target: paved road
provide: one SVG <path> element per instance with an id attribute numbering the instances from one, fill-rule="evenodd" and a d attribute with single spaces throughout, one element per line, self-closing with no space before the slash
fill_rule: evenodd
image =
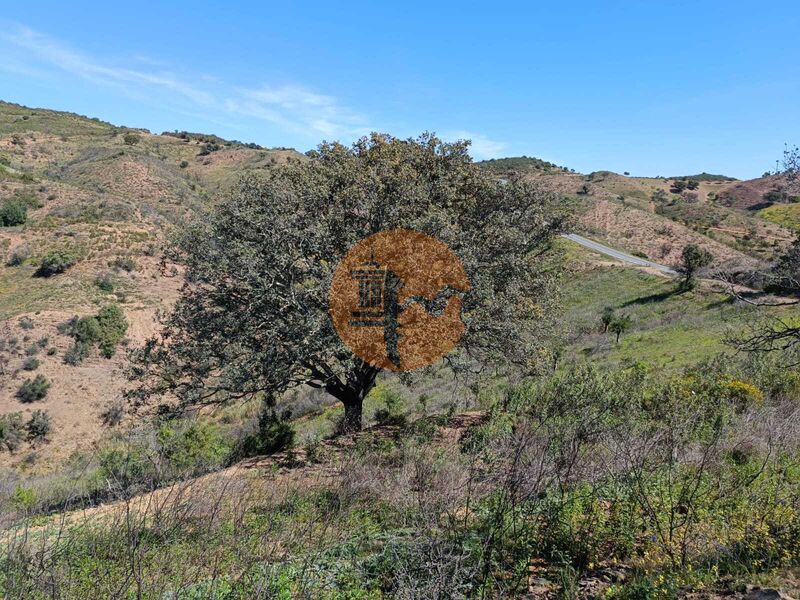
<path id="1" fill-rule="evenodd" d="M 589 239 L 576 234 L 563 234 L 564 237 L 585 247 L 616 259 L 633 265 L 652 268 L 668 274 L 677 275 L 677 272 L 672 268 L 638 257 L 619 251 Z"/>

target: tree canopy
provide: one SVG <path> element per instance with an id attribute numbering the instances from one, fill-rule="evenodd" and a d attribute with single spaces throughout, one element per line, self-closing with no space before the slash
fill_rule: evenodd
<path id="1" fill-rule="evenodd" d="M 407 228 L 431 235 L 448 245 L 463 263 L 472 285 L 463 298 L 462 318 L 466 329 L 457 350 L 446 357 L 454 370 L 463 372 L 531 362 L 556 301 L 557 254 L 552 247 L 553 237 L 564 228 L 565 214 L 559 196 L 523 178 L 499 179 L 476 166 L 468 155 L 468 142 L 446 143 L 430 134 L 406 140 L 375 134 L 350 146 L 324 142 L 305 159 L 243 179 L 234 191 L 178 233 L 168 257 L 185 265 L 185 282 L 175 308 L 164 319 L 163 330 L 132 355 L 130 397 L 137 406 L 154 399 L 179 409 L 260 396 L 272 398 L 293 387 L 305 384 L 326 390 L 345 405 L 345 430 L 360 428 L 362 401 L 374 384 L 379 369 L 354 356 L 340 340 L 328 314 L 328 289 L 337 264 L 352 246 L 366 236 L 391 228 Z"/>

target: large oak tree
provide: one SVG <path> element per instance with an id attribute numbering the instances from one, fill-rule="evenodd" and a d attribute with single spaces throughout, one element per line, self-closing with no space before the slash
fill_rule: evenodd
<path id="1" fill-rule="evenodd" d="M 136 383 L 129 393 L 136 404 L 159 402 L 180 409 L 266 395 L 273 398 L 296 386 L 307 385 L 325 390 L 345 405 L 345 430 L 360 428 L 363 400 L 375 383 L 379 369 L 354 356 L 340 341 L 328 315 L 328 289 L 338 262 L 352 246 L 367 235 L 393 228 L 411 228 L 440 239 L 460 257 L 472 284 L 463 297 L 464 334 L 457 349 L 446 357 L 455 371 L 487 369 L 532 361 L 555 300 L 554 236 L 563 228 L 564 214 L 558 196 L 531 182 L 515 176 L 500 180 L 471 161 L 467 142 L 445 143 L 431 134 L 406 140 L 375 134 L 350 146 L 325 142 L 305 158 L 243 179 L 235 190 L 181 231 L 168 254 L 185 266 L 185 282 L 175 308 L 165 317 L 162 332 L 133 354 L 131 374 Z"/>

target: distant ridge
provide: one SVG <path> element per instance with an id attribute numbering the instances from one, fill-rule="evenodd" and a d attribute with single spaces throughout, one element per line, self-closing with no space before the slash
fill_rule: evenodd
<path id="1" fill-rule="evenodd" d="M 705 172 L 695 175 L 687 175 L 675 176 L 667 178 L 673 180 L 685 180 L 708 181 L 721 181 L 725 182 L 734 181 L 738 181 L 736 178 L 717 174 L 711 174 Z"/>
<path id="2" fill-rule="evenodd" d="M 508 157 L 496 159 L 491 159 L 477 162 L 477 164 L 496 172 L 521 171 L 529 170 L 550 171 L 569 171 L 569 169 L 541 159 L 524 155 L 519 157 Z"/>

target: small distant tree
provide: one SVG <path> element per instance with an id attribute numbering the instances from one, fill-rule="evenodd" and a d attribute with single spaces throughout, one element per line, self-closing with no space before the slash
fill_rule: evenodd
<path id="1" fill-rule="evenodd" d="M 126 145 L 132 146 L 138 144 L 141 140 L 141 136 L 133 132 L 128 132 L 123 136 L 123 140 Z"/>
<path id="2" fill-rule="evenodd" d="M 629 330 L 632 325 L 632 321 L 629 315 L 620 315 L 613 318 L 609 325 L 608 330 L 616 336 L 616 343 L 619 343 L 621 335 Z"/>
<path id="3" fill-rule="evenodd" d="M 607 333 L 610 325 L 613 321 L 615 316 L 615 311 L 613 307 L 605 306 L 601 314 L 601 322 L 603 326 L 603 333 Z"/>
<path id="4" fill-rule="evenodd" d="M 684 180 L 674 180 L 671 186 L 671 191 L 674 193 L 680 193 L 687 188 L 687 182 Z"/>
<path id="5" fill-rule="evenodd" d="M 676 269 L 682 276 L 680 287 L 681 290 L 688 290 L 694 288 L 696 275 L 699 270 L 711 264 L 713 256 L 710 252 L 695 244 L 685 246 L 682 252 L 682 262 Z"/>
<path id="6" fill-rule="evenodd" d="M 689 180 L 686 182 L 686 186 L 688 190 L 694 190 L 698 189 L 699 185 L 699 182 L 695 180 Z"/>

